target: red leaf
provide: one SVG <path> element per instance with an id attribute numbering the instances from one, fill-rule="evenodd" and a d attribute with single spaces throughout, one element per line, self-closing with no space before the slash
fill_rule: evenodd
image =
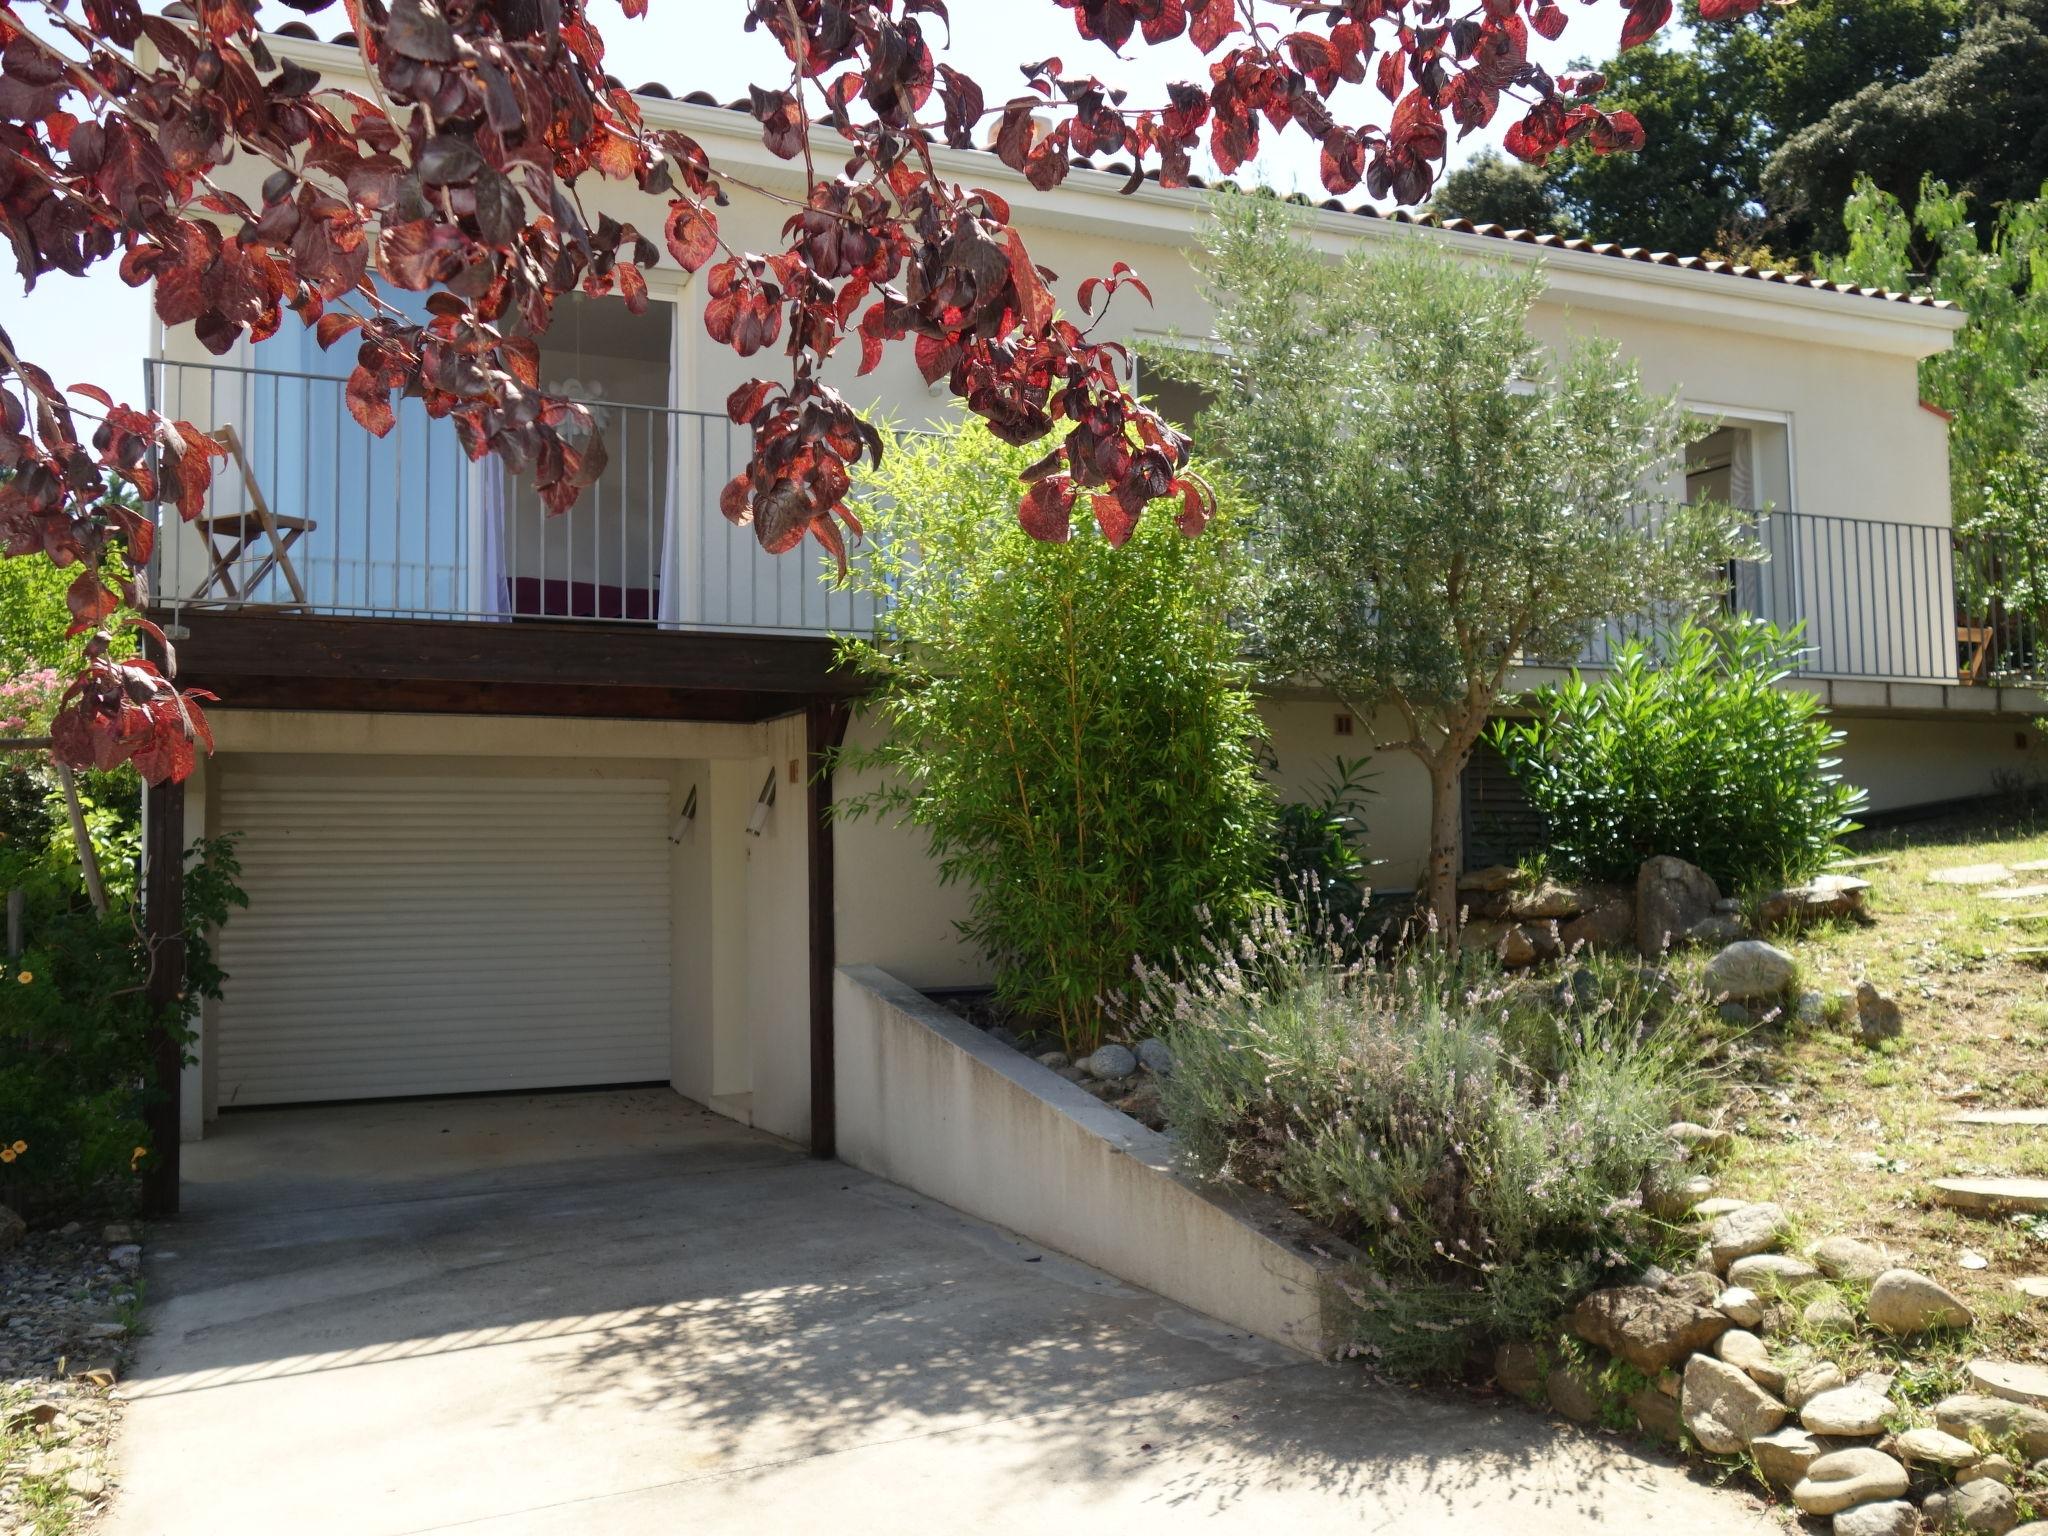
<path id="1" fill-rule="evenodd" d="M 1113 494 L 1096 494 L 1091 498 L 1096 524 L 1112 547 L 1120 547 L 1127 542 L 1137 525 L 1137 517 L 1125 507 L 1119 497 Z"/>
<path id="2" fill-rule="evenodd" d="M 1190 537 L 1200 534 L 1206 527 L 1214 515 L 1215 507 L 1213 495 L 1199 479 L 1189 476 L 1175 479 L 1169 489 L 1180 495 L 1182 502 L 1181 510 L 1175 516 L 1176 525 L 1183 534 Z"/>
<path id="3" fill-rule="evenodd" d="M 395 414 L 389 400 L 389 393 L 372 372 L 359 364 L 350 376 L 344 393 L 350 414 L 367 430 L 379 437 L 387 435 L 395 424 Z"/>
<path id="4" fill-rule="evenodd" d="M 1383 54 L 1377 67 L 1377 87 L 1390 102 L 1398 99 L 1401 92 L 1407 56 L 1398 48 Z"/>
<path id="5" fill-rule="evenodd" d="M 120 607 L 120 600 L 99 578 L 95 571 L 81 570 L 67 589 L 66 602 L 73 619 L 66 633 L 73 636 L 96 629 Z"/>
<path id="6" fill-rule="evenodd" d="M 1190 38 L 1204 54 L 1213 52 L 1228 38 L 1239 30 L 1239 21 L 1236 10 L 1236 0 L 1202 0 L 1198 7 L 1191 7 L 1192 19 L 1189 31 Z"/>
<path id="7" fill-rule="evenodd" d="M 718 248 L 718 228 L 715 216 L 705 209 L 684 199 L 672 201 L 664 232 L 669 252 L 686 272 L 696 272 L 712 259 Z"/>
<path id="8" fill-rule="evenodd" d="M 738 424 L 751 424 L 759 414 L 767 397 L 775 385 L 766 380 L 754 379 L 736 388 L 728 398 L 727 407 L 729 419 Z"/>
<path id="9" fill-rule="evenodd" d="M 361 326 L 363 322 L 359 317 L 337 312 L 329 312 L 321 315 L 315 326 L 316 341 L 323 351 L 329 349 L 336 340 Z"/>
<path id="10" fill-rule="evenodd" d="M 1646 43 L 1653 39 L 1669 20 L 1673 10 L 1672 0 L 1629 0 L 1629 8 L 1619 47 L 1624 51 Z"/>
<path id="11" fill-rule="evenodd" d="M 1071 517 L 1076 493 L 1073 481 L 1068 475 L 1060 474 L 1040 479 L 1031 485 L 1019 503 L 1019 522 L 1026 533 L 1040 542 L 1065 542 L 1072 536 Z"/>
<path id="12" fill-rule="evenodd" d="M 1055 308 L 1053 297 L 1038 273 L 1017 231 L 1012 227 L 1006 231 L 1006 250 L 1009 267 L 1017 293 L 1020 318 L 1033 333 L 1042 332 L 1051 322 Z"/>
<path id="13" fill-rule="evenodd" d="M 1567 24 L 1567 19 L 1561 8 L 1550 0 L 1542 0 L 1530 15 L 1530 23 L 1538 33 L 1548 40 L 1554 40 L 1562 34 Z"/>
<path id="14" fill-rule="evenodd" d="M 1732 21 L 1753 13 L 1761 8 L 1763 0 L 1700 0 L 1699 9 L 1701 21 L 1712 23 Z"/>

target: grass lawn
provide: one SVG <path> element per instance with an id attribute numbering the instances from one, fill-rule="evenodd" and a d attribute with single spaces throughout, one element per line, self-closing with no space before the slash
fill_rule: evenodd
<path id="1" fill-rule="evenodd" d="M 1951 1175 L 2048 1177 L 2048 1128 L 1966 1126 L 1951 1119 L 1967 1108 L 2048 1108 L 2048 968 L 2018 951 L 2048 943 L 2048 921 L 2014 920 L 2048 910 L 2048 898 L 2001 902 L 1980 889 L 1931 883 L 1930 872 L 1958 865 L 2048 859 L 2048 815 L 2037 810 L 1970 822 L 1933 823 L 1865 838 L 1857 853 L 1889 856 L 1887 865 L 1856 870 L 1872 882 L 1873 926 L 1826 925 L 1787 942 L 1802 962 L 1802 986 L 1828 995 L 1867 979 L 1904 1006 L 1905 1036 L 1872 1050 L 1841 1025 L 1767 1024 L 1746 1042 L 1727 1087 L 1726 1123 L 1741 1134 L 1716 1175 L 1720 1194 L 1780 1201 L 1798 1226 L 1799 1246 L 1837 1233 L 1873 1239 L 1967 1300 L 1979 1319 L 1971 1338 L 1917 1341 L 1905 1355 L 1874 1338 L 1817 1338 L 1813 1342 L 1847 1369 L 1912 1362 L 1899 1383 L 1902 1396 L 1921 1403 L 1955 1388 L 1954 1368 L 1975 1355 L 2048 1361 L 2048 1305 L 2013 1288 L 2019 1276 L 2048 1276 L 2048 1218 L 1976 1216 L 1935 1205 L 1927 1180 Z M 2048 883 L 2048 873 L 2022 874 L 2008 884 Z"/>

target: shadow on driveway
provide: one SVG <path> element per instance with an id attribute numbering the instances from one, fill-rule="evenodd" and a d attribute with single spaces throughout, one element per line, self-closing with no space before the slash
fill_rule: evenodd
<path id="1" fill-rule="evenodd" d="M 661 1090 L 243 1113 L 188 1155 L 187 1215 L 156 1233 L 150 1258 L 151 1318 L 120 1439 L 114 1536 L 391 1533 L 895 1532 L 909 1519 L 973 1531 L 1261 1530 L 1440 1533 L 1454 1520 L 1478 1532 L 1762 1532 L 1774 1529 L 1747 1499 L 1518 1411 L 1494 1411 L 1369 1384 L 1358 1371 L 1317 1365 L 892 1185 L 746 1130 Z"/>

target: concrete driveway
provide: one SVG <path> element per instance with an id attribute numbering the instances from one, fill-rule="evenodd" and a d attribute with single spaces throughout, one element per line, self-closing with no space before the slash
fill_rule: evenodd
<path id="1" fill-rule="evenodd" d="M 1357 1371 L 1309 1363 L 913 1194 L 734 1125 L 662 1091 L 245 1113 L 222 1120 L 219 1135 L 188 1151 L 187 1215 L 156 1233 L 148 1266 L 152 1332 L 142 1346 L 118 1449 L 114 1536 L 463 1532 L 483 1536 L 898 1532 L 907 1524 L 961 1532 L 1321 1531 L 1583 1533 L 1772 1531 L 1749 1500 L 1521 1412 L 1493 1412 L 1370 1385 Z"/>

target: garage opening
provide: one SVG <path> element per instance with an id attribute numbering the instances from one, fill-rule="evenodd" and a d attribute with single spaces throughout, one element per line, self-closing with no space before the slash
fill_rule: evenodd
<path id="1" fill-rule="evenodd" d="M 217 1016 L 213 1062 L 220 1107 L 669 1081 L 671 1074 L 671 886 L 668 779 L 467 773 L 261 772 L 227 767 L 221 780 L 218 826 L 236 834 L 250 908 L 223 929 L 221 963 L 232 977 Z"/>

